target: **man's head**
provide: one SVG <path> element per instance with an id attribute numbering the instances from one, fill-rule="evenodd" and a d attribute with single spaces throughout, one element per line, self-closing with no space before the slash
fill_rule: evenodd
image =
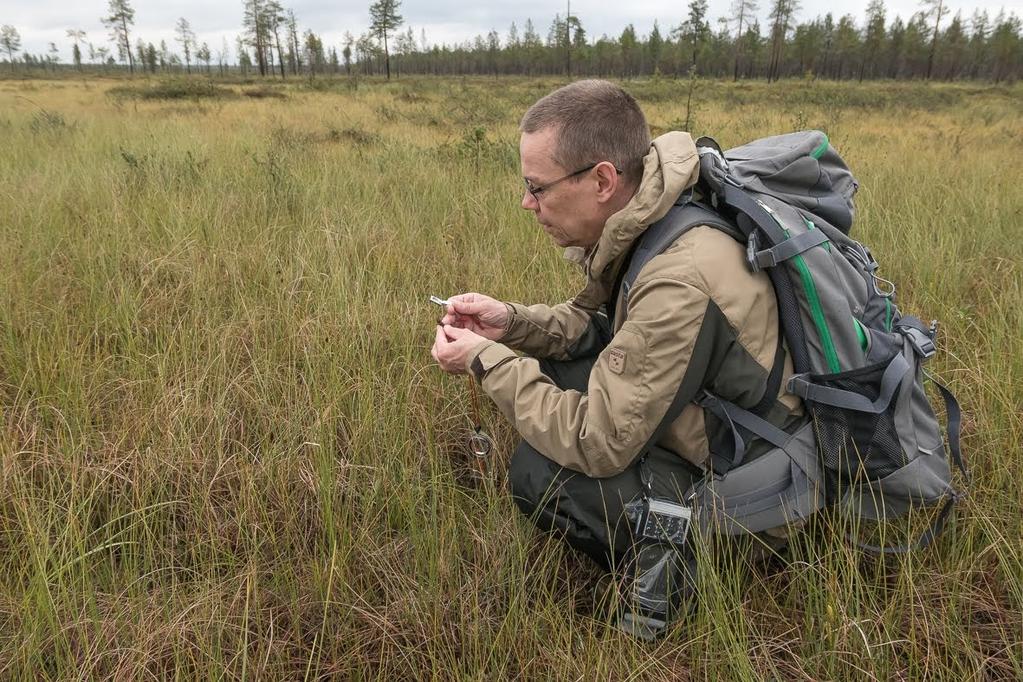
<path id="1" fill-rule="evenodd" d="M 635 100 L 617 85 L 602 80 L 583 80 L 562 87 L 536 102 L 525 114 L 520 124 L 520 153 L 522 173 L 527 185 L 522 201 L 523 208 L 533 211 L 546 232 L 561 246 L 593 246 L 598 241 L 606 219 L 625 206 L 638 189 L 643 167 L 642 161 L 650 145 L 649 130 L 644 116 Z"/>

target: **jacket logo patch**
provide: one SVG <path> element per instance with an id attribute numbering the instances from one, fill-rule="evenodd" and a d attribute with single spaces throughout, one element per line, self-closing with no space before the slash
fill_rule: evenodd
<path id="1" fill-rule="evenodd" d="M 624 372 L 626 359 L 626 354 L 624 350 L 618 349 L 612 349 L 609 353 L 609 367 L 610 371 L 616 374 L 621 374 Z"/>

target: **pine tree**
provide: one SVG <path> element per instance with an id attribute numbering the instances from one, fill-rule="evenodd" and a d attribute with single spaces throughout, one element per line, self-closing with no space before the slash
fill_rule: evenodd
<path id="1" fill-rule="evenodd" d="M 978 77 L 986 62 L 988 53 L 989 19 L 986 10 L 975 10 L 971 18 L 970 58 L 971 62 L 970 69 L 970 77 Z"/>
<path id="2" fill-rule="evenodd" d="M 135 52 L 136 60 L 139 65 L 140 70 L 144 72 L 145 70 L 145 42 L 142 38 L 137 38 L 135 46 Z"/>
<path id="3" fill-rule="evenodd" d="M 934 26 L 928 58 L 926 73 L 926 79 L 931 79 L 937 45 L 940 23 L 945 14 L 949 11 L 945 4 L 945 0 L 921 0 L 921 4 L 927 8 L 923 15 L 926 17 L 934 16 Z"/>
<path id="4" fill-rule="evenodd" d="M 66 32 L 67 37 L 71 38 L 73 42 L 72 51 L 73 62 L 77 70 L 81 71 L 82 61 L 82 57 L 79 42 L 85 40 L 86 35 L 85 31 L 78 29 L 67 29 Z"/>
<path id="5" fill-rule="evenodd" d="M 992 79 L 997 83 L 1013 78 L 1012 65 L 1015 64 L 1019 76 L 1019 67 L 1023 53 L 1021 46 L 1021 21 L 1014 15 L 1005 15 L 1004 10 L 1001 10 L 995 20 L 990 42 L 993 61 Z"/>
<path id="6" fill-rule="evenodd" d="M 402 0 L 378 0 L 370 6 L 371 30 L 379 36 L 382 41 L 384 50 L 386 77 L 390 80 L 390 64 L 388 44 L 388 33 L 398 28 L 403 22 L 402 16 L 397 13 Z"/>
<path id="7" fill-rule="evenodd" d="M 267 61 L 268 37 L 265 13 L 265 0 L 244 0 L 243 28 L 246 34 L 246 42 L 255 49 L 256 62 L 261 76 L 265 76 L 267 72 Z"/>
<path id="8" fill-rule="evenodd" d="M 277 0 L 269 0 L 264 7 L 264 15 L 269 37 L 272 37 L 277 49 L 277 57 L 281 78 L 285 80 L 285 62 L 280 37 L 280 28 L 287 20 L 283 8 Z M 273 43 L 269 46 L 272 53 Z"/>
<path id="9" fill-rule="evenodd" d="M 290 65 L 293 74 L 297 75 L 301 71 L 302 63 L 300 54 L 299 35 L 297 20 L 295 16 L 294 11 L 289 9 L 287 15 L 287 27 L 290 61 Z"/>
<path id="10" fill-rule="evenodd" d="M 648 72 L 653 73 L 657 73 L 665 42 L 659 28 L 658 22 L 655 20 L 651 32 L 647 38 L 646 45 L 646 52 L 649 63 Z"/>
<path id="11" fill-rule="evenodd" d="M 49 47 L 47 59 L 47 63 L 49 63 L 53 71 L 56 71 L 56 67 L 59 61 L 59 50 L 54 42 L 50 42 Z"/>
<path id="12" fill-rule="evenodd" d="M 13 53 L 21 48 L 21 38 L 19 33 L 14 26 L 8 25 L 3 25 L 0 29 L 0 47 L 8 53 L 8 59 L 11 71 L 13 72 L 15 63 Z"/>
<path id="13" fill-rule="evenodd" d="M 623 31 L 619 39 L 624 72 L 624 77 L 627 79 L 637 74 L 639 45 L 634 27 L 630 22 Z"/>
<path id="14" fill-rule="evenodd" d="M 184 17 L 180 17 L 175 27 L 176 40 L 181 44 L 185 60 L 187 73 L 190 74 L 190 65 L 192 50 L 195 43 L 195 35 L 191 28 L 190 24 Z"/>
<path id="15" fill-rule="evenodd" d="M 196 51 L 197 64 L 200 62 L 205 63 L 207 75 L 210 71 L 210 65 L 212 57 L 211 51 L 207 43 L 204 42 Z"/>
<path id="16" fill-rule="evenodd" d="M 758 9 L 758 2 L 755 0 L 735 0 L 731 6 L 732 16 L 732 21 L 736 23 L 736 34 L 734 45 L 734 54 L 733 81 L 738 81 L 739 65 L 745 43 L 745 37 L 743 34 L 744 24 L 747 25 Z"/>
<path id="17" fill-rule="evenodd" d="M 771 41 L 771 57 L 768 74 L 768 81 L 777 80 L 780 74 L 782 53 L 783 54 L 786 36 L 791 28 L 791 21 L 794 13 L 799 7 L 798 0 L 774 0 L 768 17 L 772 20 Z"/>
<path id="18" fill-rule="evenodd" d="M 352 49 L 355 42 L 355 38 L 351 33 L 346 31 L 344 39 L 342 54 L 347 75 L 351 76 L 352 64 Z"/>
<path id="19" fill-rule="evenodd" d="M 940 55 L 939 63 L 943 68 L 944 77 L 949 80 L 959 78 L 961 72 L 967 45 L 967 39 L 960 11 L 957 12 L 942 37 L 943 48 Z"/>
<path id="20" fill-rule="evenodd" d="M 134 25 L 135 12 L 128 0 L 109 0 L 108 9 L 109 15 L 101 19 L 102 23 L 109 28 L 111 38 L 117 45 L 120 54 L 128 60 L 130 73 L 134 74 L 134 59 L 132 54 L 129 27 Z"/>
<path id="21" fill-rule="evenodd" d="M 840 18 L 835 31 L 835 44 L 838 62 L 836 67 L 838 80 L 843 80 L 846 63 L 854 61 L 859 44 L 859 34 L 856 28 L 854 18 L 847 14 Z"/>
<path id="22" fill-rule="evenodd" d="M 863 50 L 858 81 L 862 82 L 869 64 L 871 77 L 875 77 L 875 64 L 885 37 L 885 9 L 883 0 L 870 0 L 866 10 L 866 24 L 864 36 Z"/>
<path id="23" fill-rule="evenodd" d="M 708 10 L 707 0 L 691 0 L 688 7 L 689 13 L 687 19 L 681 27 L 681 33 L 690 45 L 692 57 L 690 65 L 694 69 L 697 65 L 698 53 L 710 34 L 710 26 L 706 19 Z"/>

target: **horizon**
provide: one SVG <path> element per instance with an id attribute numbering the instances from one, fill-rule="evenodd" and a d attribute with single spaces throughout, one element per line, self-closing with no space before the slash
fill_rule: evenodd
<path id="1" fill-rule="evenodd" d="M 417 41 L 424 32 L 429 45 L 457 46 L 496 30 L 503 46 L 513 21 L 521 34 L 527 19 L 531 19 L 539 36 L 544 37 L 556 16 L 564 16 L 566 7 L 530 0 L 513 7 L 491 3 L 465 8 L 433 2 L 427 12 L 406 2 L 398 9 L 404 20 L 401 30 L 412 28 Z M 195 32 L 197 45 L 205 43 L 216 53 L 226 39 L 232 64 L 237 61 L 235 39 L 242 34 L 242 3 L 214 7 L 191 0 L 170 7 L 147 0 L 134 1 L 135 23 L 131 31 L 133 44 L 137 38 L 157 46 L 163 39 L 173 53 L 181 50 L 173 31 L 179 16 L 187 19 Z M 14 7 L 14 13 L 0 16 L 0 24 L 11 24 L 20 34 L 22 44 L 17 54 L 48 55 L 50 42 L 57 45 L 60 63 L 71 63 L 71 39 L 65 35 L 68 28 L 86 31 L 85 43 L 114 46 L 100 19 L 108 13 L 106 0 L 93 0 L 70 10 L 52 1 Z M 626 7 L 600 7 L 595 0 L 572 1 L 572 15 L 578 17 L 591 43 L 602 36 L 615 37 L 630 23 L 640 36 L 647 37 L 656 24 L 665 37 L 686 18 L 687 9 L 661 0 L 641 0 Z M 299 0 L 284 7 L 294 11 L 301 31 L 312 30 L 327 47 L 340 47 L 346 31 L 357 37 L 369 28 L 369 4 L 342 3 L 336 6 L 313 0 Z M 1023 10 L 1023 0 L 1005 3 L 970 4 L 960 1 L 950 2 L 942 23 L 944 27 L 958 12 L 966 22 L 976 10 L 987 11 L 991 21 L 1000 13 L 1019 16 Z M 838 0 L 830 5 L 832 16 L 852 15 L 861 28 L 868 0 Z M 911 0 L 885 2 L 887 26 L 898 16 L 907 21 L 923 7 Z M 720 17 L 727 16 L 730 0 L 710 0 L 707 18 L 712 30 L 718 29 Z M 799 24 L 826 15 L 802 9 L 793 14 Z M 755 14 L 763 29 L 768 11 L 766 2 Z M 5 53 L 0 60 L 7 61 Z"/>

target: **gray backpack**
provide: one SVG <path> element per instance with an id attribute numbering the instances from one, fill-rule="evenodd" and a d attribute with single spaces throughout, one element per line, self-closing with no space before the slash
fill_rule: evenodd
<path id="1" fill-rule="evenodd" d="M 763 531 L 806 518 L 826 505 L 840 505 L 865 519 L 882 520 L 903 516 L 915 507 L 943 504 L 929 529 L 911 546 L 860 546 L 889 554 L 927 545 L 940 533 L 956 500 L 946 448 L 968 481 L 959 448 L 960 409 L 952 393 L 935 381 L 946 406 L 948 427 L 944 436 L 924 390 L 924 362 L 935 354 L 936 322 L 926 326 L 917 318 L 902 315 L 894 303 L 895 285 L 881 277 L 871 252 L 848 235 L 854 215 L 853 198 L 858 184 L 823 132 L 809 131 L 761 139 L 724 152 L 708 137 L 697 141 L 701 164 L 697 195 L 687 191 L 665 217 L 648 228 L 638 242 L 621 285 L 624 298 L 642 267 L 695 225 L 707 225 L 723 230 L 746 245 L 750 269 L 767 271 L 777 296 L 782 333 L 797 374 L 782 378 L 784 354 L 779 352 L 761 404 L 744 408 L 705 392 L 697 402 L 732 429 L 732 451 L 712 453 L 714 475 L 705 477 L 688 495 L 697 510 L 697 522 L 706 531 L 733 534 Z M 802 398 L 809 419 L 790 434 L 765 419 L 784 379 L 788 391 Z M 764 455 L 744 462 L 747 442 L 758 437 L 775 446 Z M 652 446 L 684 408 L 675 401 L 649 441 Z"/>

